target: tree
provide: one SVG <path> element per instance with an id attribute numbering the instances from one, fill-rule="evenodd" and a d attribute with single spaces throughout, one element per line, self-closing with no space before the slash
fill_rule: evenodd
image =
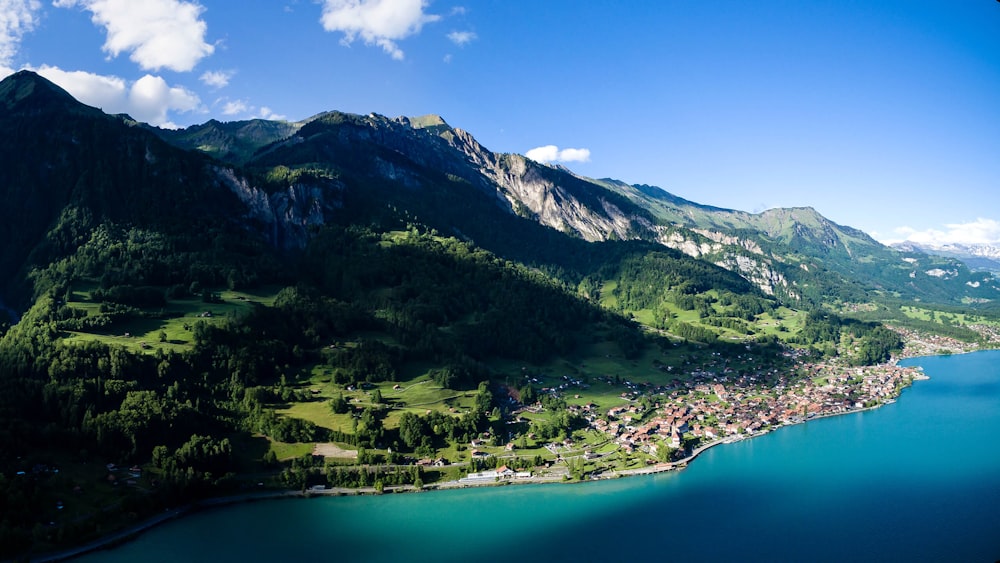
<path id="1" fill-rule="evenodd" d="M 348 402 L 341 393 L 336 397 L 330 400 L 330 406 L 333 413 L 338 414 L 346 414 L 350 410 L 350 406 Z"/>
<path id="2" fill-rule="evenodd" d="M 371 396 L 372 398 L 372 402 L 376 404 L 383 404 L 383 398 L 380 389 L 376 388 L 373 392 Z"/>
<path id="3" fill-rule="evenodd" d="M 410 412 L 404 412 L 399 421 L 399 429 L 400 437 L 405 445 L 410 448 L 414 448 L 421 444 L 421 440 L 424 434 L 424 425 L 420 417 Z"/>
<path id="4" fill-rule="evenodd" d="M 490 407 L 492 402 L 492 394 L 489 390 L 487 382 L 481 382 L 478 387 L 478 391 L 475 398 L 475 405 L 474 409 L 477 413 L 484 414 L 490 411 Z"/>
<path id="5" fill-rule="evenodd" d="M 520 395 L 521 403 L 525 405 L 531 405 L 537 401 L 537 395 L 534 389 L 531 384 L 528 384 L 520 390 Z"/>

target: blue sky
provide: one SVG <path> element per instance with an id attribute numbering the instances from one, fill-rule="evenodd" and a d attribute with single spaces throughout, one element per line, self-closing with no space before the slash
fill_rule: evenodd
<path id="1" fill-rule="evenodd" d="M 859 227 L 883 241 L 1000 242 L 1000 3 L 992 0 L 671 0 L 622 2 L 575 0 L 279 0 L 238 2 L 230 0 L 0 0 L 0 75 L 26 67 L 42 73 L 86 103 L 166 127 L 258 117 L 297 120 L 328 110 L 396 115 L 440 114 L 453 126 L 471 131 L 487 148 L 558 162 L 581 174 L 655 185 L 697 202 L 755 212 L 772 207 L 811 206 L 838 223 Z"/>

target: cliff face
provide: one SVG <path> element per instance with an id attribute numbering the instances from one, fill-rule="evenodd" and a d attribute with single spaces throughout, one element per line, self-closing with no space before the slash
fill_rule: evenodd
<path id="1" fill-rule="evenodd" d="M 496 192 L 506 203 L 505 207 L 522 216 L 528 217 L 557 230 L 578 236 L 589 241 L 605 240 L 612 236 L 623 239 L 631 238 L 634 218 L 606 198 L 596 197 L 597 207 L 586 204 L 574 193 L 573 184 L 583 182 L 574 176 L 544 167 L 523 156 L 514 154 L 497 155 L 484 148 L 469 133 L 454 129 L 451 134 L 443 137 L 481 174 L 495 186 Z"/>
<path id="2" fill-rule="evenodd" d="M 246 178 L 238 176 L 232 169 L 216 167 L 215 171 L 221 183 L 236 195 L 247 208 L 247 218 L 258 223 L 272 245 L 286 249 L 301 249 L 308 243 L 311 228 L 324 225 L 330 215 L 343 206 L 343 185 L 333 180 L 323 183 L 293 183 L 283 190 L 269 193 L 251 184 Z"/>
<path id="3" fill-rule="evenodd" d="M 792 300 L 797 300 L 802 297 L 794 288 L 782 271 L 775 266 L 775 258 L 765 253 L 756 241 L 703 229 L 692 230 L 676 228 L 662 229 L 657 241 L 666 246 L 678 250 L 689 256 L 709 261 L 723 268 L 738 274 L 756 286 L 766 294 Z"/>
<path id="4" fill-rule="evenodd" d="M 392 119 L 371 115 L 354 123 L 364 126 L 349 129 L 355 141 L 372 142 L 398 153 L 423 168 L 441 171 L 458 178 L 495 197 L 497 204 L 506 211 L 535 220 L 556 230 L 591 241 L 605 240 L 610 237 L 635 238 L 637 215 L 615 204 L 613 194 L 602 194 L 599 188 L 574 175 L 536 163 L 520 155 L 494 153 L 485 148 L 469 132 L 451 127 L 438 116 Z M 387 178 L 415 187 L 419 184 L 418 175 L 403 165 L 380 162 L 379 171 Z"/>

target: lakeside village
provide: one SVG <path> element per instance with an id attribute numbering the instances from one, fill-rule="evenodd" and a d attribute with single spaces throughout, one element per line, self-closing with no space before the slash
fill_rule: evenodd
<path id="1" fill-rule="evenodd" d="M 592 403 L 566 406 L 569 412 L 581 418 L 587 426 L 605 437 L 598 447 L 577 444 L 569 439 L 545 447 L 569 467 L 575 456 L 591 464 L 589 478 L 596 479 L 672 470 L 684 466 L 699 453 L 710 447 L 763 434 L 786 425 L 801 423 L 814 418 L 856 412 L 894 402 L 904 388 L 916 380 L 928 379 L 920 369 L 896 366 L 897 359 L 940 353 L 944 350 L 960 353 L 978 349 L 977 345 L 894 327 L 904 338 L 905 348 L 891 362 L 877 366 L 854 367 L 831 362 L 813 363 L 801 361 L 801 351 L 789 350 L 784 354 L 792 363 L 792 369 L 781 370 L 799 374 L 791 379 L 774 369 L 766 373 L 736 376 L 723 360 L 693 372 L 688 377 L 669 386 L 659 386 L 621 381 L 628 390 L 619 396 L 627 403 L 605 410 Z M 493 470 L 471 473 L 454 484 L 467 485 L 535 480 L 570 475 L 553 467 L 541 476 L 502 465 Z M 600 462 L 618 454 L 645 456 L 647 467 L 624 470 Z M 581 381 L 565 375 L 563 384 L 540 391 L 557 398 L 573 394 L 573 389 L 587 386 Z M 512 414 L 540 413 L 543 407 L 538 403 L 525 406 Z M 1000 332 L 983 335 L 991 343 L 1000 343 Z M 507 443 L 507 453 L 516 449 L 513 443 Z M 777 384 L 761 385 L 763 379 Z"/>
<path id="2" fill-rule="evenodd" d="M 636 470 L 593 471 L 588 476 L 593 479 L 671 470 L 683 466 L 698 453 L 716 444 L 730 442 L 763 434 L 785 425 L 801 423 L 816 417 L 849 413 L 893 402 L 902 389 L 916 380 L 928 378 L 915 368 L 903 368 L 892 364 L 854 368 L 825 364 L 799 364 L 809 376 L 793 385 L 783 378 L 770 390 L 756 385 L 756 375 L 733 378 L 708 371 L 694 372 L 691 379 L 668 388 L 623 382 L 632 390 L 621 394 L 628 404 L 601 411 L 593 404 L 567 406 L 569 411 L 583 418 L 588 427 L 608 437 L 605 443 L 614 444 L 611 452 L 600 453 L 587 449 L 582 456 L 585 461 L 597 461 L 621 451 L 628 455 L 643 454 L 648 456 L 648 467 Z M 466 485 L 523 480 L 533 477 L 531 472 L 513 470 L 504 465 L 493 470 L 470 473 L 458 483 Z M 545 446 L 561 461 L 567 461 L 578 447 L 568 438 L 563 442 Z M 564 386 L 554 389 L 543 389 L 542 393 L 556 394 L 583 383 L 569 378 Z M 523 409 L 537 412 L 541 407 L 534 405 Z M 643 397 L 656 397 L 650 407 Z M 506 450 L 514 450 L 513 444 L 508 444 Z"/>
<path id="3" fill-rule="evenodd" d="M 918 379 L 927 379 L 918 369 L 899 367 L 893 364 L 864 367 L 848 367 L 831 364 L 800 364 L 796 367 L 805 371 L 806 377 L 793 383 L 780 376 L 776 386 L 765 388 L 757 384 L 758 377 L 753 375 L 737 377 L 705 370 L 694 372 L 689 380 L 667 387 L 625 383 L 631 390 L 621 395 L 629 403 L 602 412 L 592 404 L 568 406 L 569 411 L 582 417 L 591 428 L 603 434 L 625 454 L 643 453 L 649 456 L 650 471 L 673 469 L 689 460 L 692 445 L 699 451 L 717 443 L 727 442 L 763 434 L 784 425 L 800 423 L 812 418 L 846 413 L 893 402 L 902 389 Z M 502 471 L 494 475 L 470 474 L 468 480 L 485 478 L 516 479 L 525 475 Z M 563 443 L 549 445 L 550 451 L 571 450 L 574 445 L 568 440 Z M 603 455 L 587 450 L 583 456 L 585 460 L 600 459 Z M 570 378 L 568 388 L 581 384 Z M 644 397 L 654 398 L 651 406 Z M 542 390 L 553 394 L 559 390 Z M 619 471 L 612 475 L 627 473 Z"/>

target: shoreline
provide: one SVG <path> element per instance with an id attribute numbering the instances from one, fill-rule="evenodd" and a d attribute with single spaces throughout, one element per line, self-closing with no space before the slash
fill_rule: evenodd
<path id="1" fill-rule="evenodd" d="M 361 496 L 381 496 L 387 494 L 405 494 L 470 488 L 554 484 L 577 485 L 590 482 L 651 475 L 684 469 L 704 452 L 719 445 L 736 443 L 762 436 L 786 427 L 801 425 L 814 420 L 860 413 L 877 409 L 895 402 L 898 396 L 890 402 L 848 411 L 815 415 L 797 422 L 782 424 L 765 431 L 737 437 L 727 437 L 699 446 L 686 457 L 678 461 L 657 463 L 646 467 L 601 473 L 588 479 L 568 480 L 561 476 L 533 476 L 528 478 L 479 482 L 464 482 L 456 480 L 426 485 L 420 489 L 407 485 L 388 486 L 381 495 L 372 487 L 353 488 L 335 487 L 323 489 L 289 490 L 271 490 L 209 498 L 176 508 L 172 508 L 125 529 L 91 541 L 81 546 L 57 552 L 42 554 L 29 560 L 47 563 L 65 561 L 131 541 L 143 533 L 164 523 L 195 513 L 245 503 L 286 499 L 308 499 L 316 497 Z M 926 376 L 912 381 L 930 379 Z"/>
<path id="2" fill-rule="evenodd" d="M 388 486 L 380 495 L 374 487 L 352 488 L 337 487 L 322 489 L 290 490 L 270 490 L 205 499 L 185 506 L 169 509 L 144 521 L 117 532 L 93 540 L 81 546 L 56 552 L 44 553 L 37 557 L 29 556 L 32 561 L 49 562 L 65 561 L 131 541 L 143 533 L 164 523 L 201 511 L 251 502 L 287 499 L 307 499 L 315 497 L 344 496 L 380 496 L 386 494 L 418 493 L 445 490 L 516 485 L 564 484 L 571 485 L 597 481 L 649 475 L 684 469 L 702 453 L 721 444 L 731 444 L 765 435 L 785 427 L 800 425 L 810 421 L 871 411 L 894 403 L 913 382 L 931 379 L 920 371 L 897 395 L 884 402 L 868 407 L 815 415 L 796 422 L 784 423 L 764 431 L 736 437 L 730 436 L 700 446 L 683 459 L 672 462 L 663 462 L 640 468 L 606 472 L 576 481 L 568 480 L 563 476 L 533 476 L 528 478 L 480 482 L 464 482 L 457 480 L 425 485 L 421 490 L 409 485 Z M 896 366 L 900 360 L 924 357 L 936 357 L 942 354 L 927 354 L 893 358 L 884 365 Z M 966 354 L 985 350 L 970 350 L 953 353 Z"/>

